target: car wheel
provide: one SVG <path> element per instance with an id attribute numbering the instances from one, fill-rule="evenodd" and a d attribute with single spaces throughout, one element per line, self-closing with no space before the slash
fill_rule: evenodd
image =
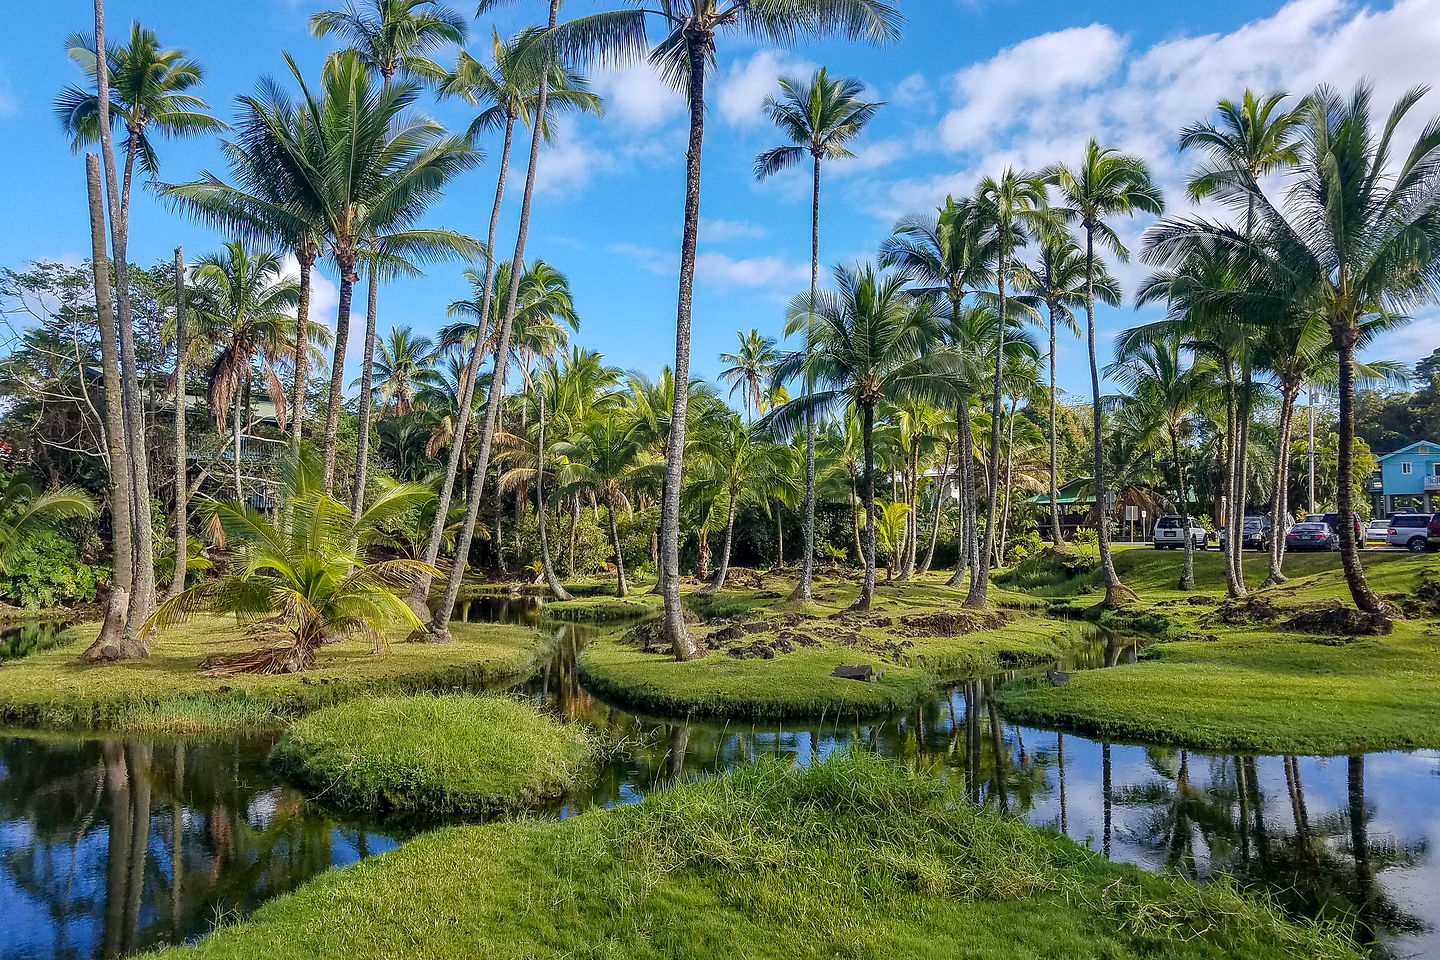
<path id="1" fill-rule="evenodd" d="M 1426 551 L 1427 547 L 1427 541 L 1425 537 L 1411 537 L 1407 544 L 1407 548 L 1413 553 L 1422 553 Z"/>

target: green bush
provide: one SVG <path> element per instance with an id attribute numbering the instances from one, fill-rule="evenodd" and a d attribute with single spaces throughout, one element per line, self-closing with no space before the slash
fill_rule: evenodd
<path id="1" fill-rule="evenodd" d="M 4 572 L 0 574 L 0 594 L 12 602 L 27 608 L 54 607 L 94 601 L 97 589 L 97 568 L 80 560 L 74 544 L 67 539 L 51 535 L 40 535 L 25 539 L 18 545 Z"/>

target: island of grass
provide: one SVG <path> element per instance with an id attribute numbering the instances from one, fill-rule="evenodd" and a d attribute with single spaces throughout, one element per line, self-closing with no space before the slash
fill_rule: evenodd
<path id="1" fill-rule="evenodd" d="M 1063 686 L 1028 679 L 1003 686 L 995 695 L 1005 714 L 1018 721 L 1073 729 L 1100 736 L 1220 750 L 1321 754 L 1440 746 L 1440 625 L 1433 605 L 1440 596 L 1440 558 L 1376 552 L 1364 555 L 1371 584 L 1404 614 L 1392 624 L 1371 624 L 1347 611 L 1348 597 L 1337 557 L 1328 554 L 1288 558 L 1291 582 L 1255 592 L 1245 601 L 1225 602 L 1220 556 L 1196 554 L 1197 592 L 1175 590 L 1179 555 L 1120 550 L 1115 559 L 1124 580 L 1141 588 L 1141 614 L 1166 618 L 1172 640 L 1154 645 L 1133 665 L 1074 674 Z M 1247 576 L 1257 582 L 1264 574 L 1264 558 L 1246 555 Z M 1065 577 L 1082 597 L 1092 595 L 1088 578 Z"/>
<path id="2" fill-rule="evenodd" d="M 844 613 L 858 588 L 838 581 L 818 584 L 815 603 L 800 608 L 788 601 L 788 583 L 778 579 L 770 589 L 727 591 L 695 602 L 713 617 L 690 628 L 707 655 L 687 662 L 675 661 L 658 632 L 658 621 L 595 638 L 583 649 L 577 666 L 585 687 L 598 695 L 647 712 L 669 715 L 780 719 L 883 714 L 912 704 L 936 685 L 1016 666 L 1049 663 L 1083 639 L 1078 627 L 1038 618 L 1019 596 L 989 612 L 962 610 L 963 593 L 929 580 L 879 588 L 870 613 Z M 846 666 L 871 666 L 879 679 L 863 681 L 833 676 L 834 669 Z"/>
<path id="3" fill-rule="evenodd" d="M 430 815 L 453 814 L 469 816 L 521 809 L 564 794 L 592 772 L 599 742 L 584 726 L 554 720 L 529 704 L 501 696 L 419 694 L 406 696 L 363 696 L 313 712 L 296 721 L 272 751 L 271 763 L 329 804 L 362 810 Z"/>
<path id="4" fill-rule="evenodd" d="M 579 622 L 602 623 L 620 621 L 653 615 L 663 609 L 663 598 L 658 594 L 632 591 L 628 596 L 622 598 L 612 595 L 596 594 L 585 596 L 576 596 L 569 600 L 548 601 L 544 607 L 545 615 L 552 618 Z"/>
<path id="5" fill-rule="evenodd" d="M 767 958 L 901 960 L 1024 960 L 1038 958 L 1316 960 L 1360 960 L 1341 930 L 1289 922 L 1271 907 L 1220 883 L 1206 887 L 1112 863 L 1064 838 L 979 812 L 942 782 L 864 754 L 843 754 L 801 770 L 766 761 L 718 778 L 658 791 L 644 801 L 557 822 L 525 820 L 435 831 L 382 856 L 323 876 L 261 908 L 246 922 L 221 928 L 199 944 L 165 951 L 162 957 L 202 960 L 339 960 L 353 957 L 500 958 Z"/>
<path id="6" fill-rule="evenodd" d="M 551 639 L 530 627 L 499 624 L 452 624 L 452 643 L 405 642 L 397 635 L 379 655 L 357 639 L 321 647 L 315 669 L 285 675 L 236 674 L 224 677 L 205 677 L 200 666 L 207 657 L 252 649 L 233 619 L 198 617 L 192 621 L 166 630 L 155 641 L 149 658 L 102 666 L 82 665 L 75 660 L 98 632 L 98 624 L 81 624 L 67 629 L 68 639 L 58 646 L 0 665 L 0 724 L 26 727 L 96 729 L 171 734 L 205 734 L 237 729 L 278 730 L 299 714 L 362 694 L 472 688 L 527 674 L 546 650 Z"/>

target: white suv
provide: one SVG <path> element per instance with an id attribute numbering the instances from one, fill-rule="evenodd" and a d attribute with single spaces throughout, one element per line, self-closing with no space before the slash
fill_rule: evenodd
<path id="1" fill-rule="evenodd" d="M 1184 547 L 1187 523 L 1178 515 L 1169 515 L 1158 518 L 1153 531 L 1152 541 L 1156 549 L 1175 549 Z M 1195 548 L 1205 550 L 1208 544 L 1208 532 L 1195 518 L 1190 518 L 1188 524 L 1189 533 Z"/>

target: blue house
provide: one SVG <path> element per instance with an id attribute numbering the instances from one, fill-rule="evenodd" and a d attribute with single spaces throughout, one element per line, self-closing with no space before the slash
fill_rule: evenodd
<path id="1" fill-rule="evenodd" d="M 1390 453 L 1378 457 L 1379 469 L 1370 479 L 1368 491 L 1377 498 L 1377 515 L 1388 516 L 1396 512 L 1396 498 L 1406 498 L 1409 502 L 1403 506 L 1432 513 L 1432 496 L 1440 496 L 1440 442 L 1422 440 Z"/>

